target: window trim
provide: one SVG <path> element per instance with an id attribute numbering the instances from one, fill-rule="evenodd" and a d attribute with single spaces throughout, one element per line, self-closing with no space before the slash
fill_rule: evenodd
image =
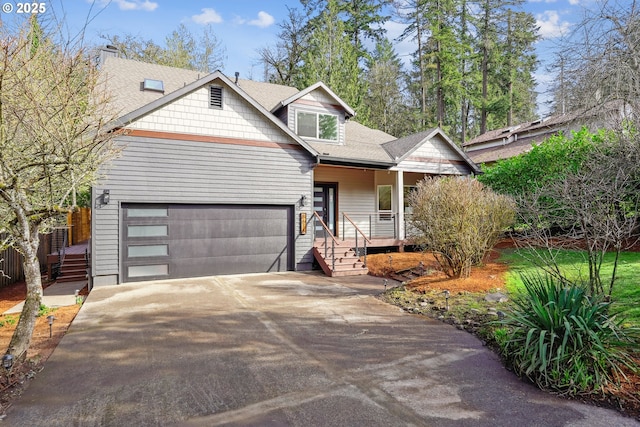
<path id="1" fill-rule="evenodd" d="M 387 222 L 393 220 L 393 185 L 389 184 L 380 184 L 376 186 L 376 205 L 377 217 L 378 221 Z M 389 209 L 381 209 L 380 206 L 381 199 L 380 198 L 380 190 L 385 187 L 389 187 Z"/>
<path id="2" fill-rule="evenodd" d="M 340 142 L 340 118 L 339 114 L 332 113 L 328 112 L 324 112 L 314 111 L 303 109 L 295 109 L 295 129 L 297 135 L 303 138 L 311 138 L 320 141 L 335 143 Z M 320 115 L 325 116 L 329 116 L 335 118 L 336 126 L 336 139 L 328 139 L 320 138 Z M 300 134 L 299 125 L 299 114 L 307 114 L 315 116 L 315 136 L 308 136 Z"/>

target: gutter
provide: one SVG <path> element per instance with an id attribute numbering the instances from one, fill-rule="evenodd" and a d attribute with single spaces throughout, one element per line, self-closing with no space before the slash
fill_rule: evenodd
<path id="1" fill-rule="evenodd" d="M 342 158 L 330 156 L 318 156 L 319 164 L 334 165 L 343 166 L 360 167 L 364 167 L 380 169 L 389 169 L 392 167 L 397 166 L 395 162 L 374 161 L 368 160 L 363 160 L 348 158 Z"/>

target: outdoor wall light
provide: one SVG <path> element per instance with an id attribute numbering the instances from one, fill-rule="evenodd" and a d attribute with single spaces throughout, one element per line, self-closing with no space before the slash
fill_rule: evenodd
<path id="1" fill-rule="evenodd" d="M 306 206 L 307 199 L 306 195 L 301 195 L 300 202 L 300 206 L 302 207 Z"/>
<path id="2" fill-rule="evenodd" d="M 104 189 L 100 197 L 101 198 L 101 202 L 103 205 L 107 205 L 109 203 L 110 199 L 110 190 L 108 189 Z"/>
<path id="3" fill-rule="evenodd" d="M 6 371 L 10 371 L 13 365 L 14 357 L 10 354 L 5 354 L 2 358 L 2 365 Z"/>

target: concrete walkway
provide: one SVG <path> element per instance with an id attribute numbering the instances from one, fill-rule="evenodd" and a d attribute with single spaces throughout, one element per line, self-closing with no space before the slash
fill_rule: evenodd
<path id="1" fill-rule="evenodd" d="M 57 349 L 22 397 L 9 409 L 7 418 L 0 424 L 14 426 L 221 426 L 610 426 L 635 426 L 639 424 L 612 411 L 557 398 L 523 382 L 501 366 L 500 360 L 473 336 L 443 323 L 406 313 L 373 297 L 382 290 L 382 281 L 367 276 L 335 279 L 315 274 L 281 273 L 216 277 L 128 284 L 94 289 Z"/>
<path id="2" fill-rule="evenodd" d="M 43 290 L 42 304 L 50 308 L 76 305 L 76 291 L 79 291 L 87 285 L 87 280 L 82 281 L 72 282 L 54 283 Z M 24 301 L 7 310 L 4 314 L 10 314 L 21 313 L 24 303 Z"/>

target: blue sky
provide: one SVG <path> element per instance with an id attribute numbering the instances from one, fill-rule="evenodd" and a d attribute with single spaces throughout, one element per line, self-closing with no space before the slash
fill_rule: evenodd
<path id="1" fill-rule="evenodd" d="M 162 43 L 165 37 L 182 22 L 193 32 L 197 33 L 203 25 L 211 24 L 218 38 L 226 50 L 227 59 L 222 71 L 232 77 L 237 70 L 243 78 L 262 79 L 263 70 L 258 61 L 257 49 L 274 43 L 279 29 L 277 24 L 287 17 L 287 6 L 301 8 L 298 0 L 275 1 L 271 0 L 254 1 L 249 0 L 49 0 L 44 0 L 45 5 L 54 9 L 59 17 L 64 15 L 71 32 L 78 31 L 89 18 L 85 36 L 96 44 L 104 44 L 99 35 L 133 34 Z M 523 8 L 535 15 L 543 40 L 537 44 L 538 55 L 543 61 L 551 56 L 552 43 L 564 31 L 568 31 L 573 23 L 581 17 L 581 8 L 596 0 L 527 0 Z M 544 61 L 536 75 L 540 93 L 553 78 L 546 73 Z M 401 33 L 402 27 L 399 23 L 389 22 L 386 26 L 388 38 L 393 39 Z M 408 42 L 396 44 L 396 51 L 405 59 L 415 47 Z M 539 113 L 545 116 L 544 95 L 539 95 Z M 1 4 L 10 3 L 16 4 L 16 0 L 0 0 Z M 10 18 L 5 11 L 3 19 Z M 16 16 L 16 9 L 11 13 Z"/>

